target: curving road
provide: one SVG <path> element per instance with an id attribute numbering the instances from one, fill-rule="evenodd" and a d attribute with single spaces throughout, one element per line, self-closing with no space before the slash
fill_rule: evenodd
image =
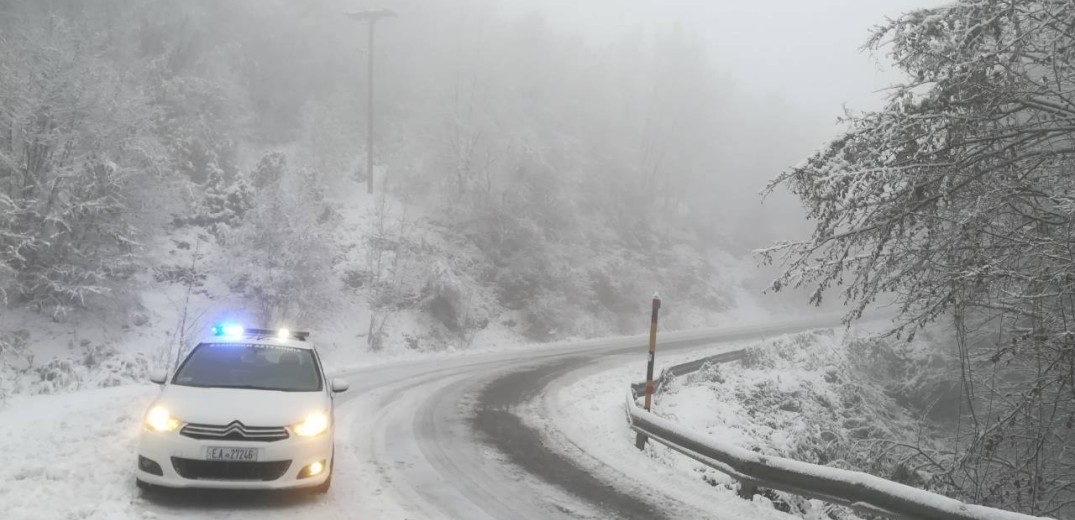
<path id="1" fill-rule="evenodd" d="M 598 519 L 660 519 L 712 517 L 712 511 L 704 512 L 658 493 L 604 481 L 581 465 L 544 446 L 541 433 L 523 421 L 528 406 L 551 386 L 597 370 L 638 363 L 640 375 L 644 367 L 646 337 L 638 336 L 489 354 L 471 355 L 396 363 L 340 373 L 351 382 L 351 390 L 340 396 L 337 411 L 337 464 L 332 491 L 325 497 L 292 496 L 274 497 L 203 493 L 153 498 L 145 508 L 159 518 L 283 518 L 314 514 L 320 519 L 417 520 Z M 750 326 L 661 334 L 658 354 L 688 351 L 724 342 L 744 340 L 834 325 L 832 316 Z"/>
<path id="2" fill-rule="evenodd" d="M 371 518 L 534 519 L 621 518 L 653 519 L 698 516 L 690 507 L 650 497 L 643 500 L 591 475 L 587 470 L 542 445 L 540 433 L 527 426 L 518 410 L 558 381 L 578 371 L 592 371 L 595 365 L 637 363 L 644 368 L 645 336 L 586 342 L 570 346 L 425 361 L 344 373 L 353 385 L 343 407 L 349 420 L 341 434 L 347 437 L 358 468 L 356 493 L 354 507 Z M 832 318 L 815 318 L 766 325 L 665 334 L 660 337 L 660 352 L 686 351 L 719 343 L 787 333 L 833 324 Z M 365 505 L 386 503 L 403 508 L 385 507 L 366 510 Z"/>

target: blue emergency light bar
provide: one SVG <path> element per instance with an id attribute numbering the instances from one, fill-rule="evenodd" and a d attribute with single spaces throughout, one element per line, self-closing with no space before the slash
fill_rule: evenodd
<path id="1" fill-rule="evenodd" d="M 270 337 L 280 339 L 292 339 L 305 342 L 311 333 L 304 331 L 294 331 L 285 328 L 275 329 L 268 329 L 246 328 L 241 325 L 228 323 L 217 325 L 212 328 L 213 335 L 228 338 L 248 338 L 261 339 Z"/>
<path id="2" fill-rule="evenodd" d="M 221 324 L 213 327 L 213 333 L 215 336 L 234 337 L 242 337 L 246 331 L 242 325 L 230 324 Z"/>

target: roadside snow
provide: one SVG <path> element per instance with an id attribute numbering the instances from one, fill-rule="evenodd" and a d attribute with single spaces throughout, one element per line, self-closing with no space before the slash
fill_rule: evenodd
<path id="1" fill-rule="evenodd" d="M 83 520 L 116 520 L 157 518 L 139 511 L 133 504 L 137 499 L 137 490 L 134 485 L 134 454 L 141 413 L 157 391 L 156 386 L 144 385 L 92 390 L 62 395 L 23 396 L 12 398 L 0 412 L 0 446 L 4 447 L 4 470 L 0 474 L 0 510 L 5 518 L 24 520 L 78 519 Z"/>
<path id="2" fill-rule="evenodd" d="M 135 485 L 136 447 L 142 413 L 159 390 L 155 385 L 129 385 L 53 395 L 16 396 L 0 408 L 0 444 L 3 448 L 4 469 L 0 473 L 0 518 L 18 520 L 159 520 L 199 518 L 255 518 L 259 520 L 288 519 L 298 516 L 330 520 L 354 519 L 353 506 L 349 501 L 362 483 L 354 475 L 362 465 L 350 448 L 349 424 L 355 419 L 346 404 L 337 410 L 340 426 L 337 438 L 338 466 L 332 491 L 328 495 L 292 494 L 270 496 L 235 493 L 168 494 L 146 499 Z M 384 511 L 394 511 L 399 508 L 388 502 L 366 505 Z M 393 513 L 386 518 L 407 518 L 404 513 Z"/>
<path id="3" fill-rule="evenodd" d="M 613 356 L 594 369 L 576 372 L 534 402 L 530 408 L 520 412 L 528 423 L 542 431 L 547 445 L 571 458 L 606 481 L 653 502 L 676 518 L 751 519 L 785 519 L 793 517 L 773 509 L 769 500 L 759 496 L 750 503 L 737 497 L 733 479 L 726 477 L 710 484 L 700 478 L 706 467 L 651 441 L 643 453 L 634 448 L 635 434 L 628 428 L 623 407 L 624 396 L 629 383 L 639 380 L 645 364 L 636 362 L 638 356 Z M 658 355 L 659 366 L 666 366 L 745 347 L 745 343 L 733 343 L 686 354 Z"/>
<path id="4" fill-rule="evenodd" d="M 856 334 L 845 338 L 843 334 L 814 331 L 766 340 L 749 349 L 741 361 L 731 364 L 708 366 L 699 371 L 677 378 L 662 388 L 657 397 L 659 415 L 686 428 L 762 454 L 836 467 L 863 471 L 921 488 L 930 488 L 929 475 L 920 471 L 909 474 L 900 471 L 902 454 L 887 449 L 878 440 L 894 440 L 935 450 L 940 448 L 930 429 L 919 422 L 915 413 L 898 402 L 877 374 L 886 370 L 903 371 L 909 366 L 925 368 L 900 362 L 885 364 L 875 356 L 879 351 L 891 355 L 894 349 L 887 344 L 861 340 Z"/>
<path id="5" fill-rule="evenodd" d="M 657 354 L 657 369 L 750 346 L 744 361 L 712 366 L 672 381 L 654 397 L 654 412 L 686 430 L 748 450 L 813 463 L 821 462 L 852 469 L 872 461 L 882 462 L 879 457 L 852 449 L 861 438 L 902 438 L 921 433 L 908 413 L 886 396 L 878 384 L 856 376 L 846 359 L 861 352 L 848 352 L 843 332 L 817 331 L 723 345 L 682 354 Z M 772 499 L 806 519 L 858 519 L 850 510 L 819 501 L 777 492 L 755 496 L 752 504 L 736 497 L 737 483 L 728 476 L 652 441 L 642 453 L 634 447 L 635 435 L 626 424 L 623 399 L 629 384 L 643 380 L 644 361 L 633 354 L 630 359 L 619 357 L 573 374 L 549 386 L 553 390 L 537 398 L 526 412 L 529 422 L 543 431 L 547 444 L 614 482 L 657 501 L 680 502 L 710 513 L 716 500 L 729 518 L 788 518 L 774 510 Z"/>

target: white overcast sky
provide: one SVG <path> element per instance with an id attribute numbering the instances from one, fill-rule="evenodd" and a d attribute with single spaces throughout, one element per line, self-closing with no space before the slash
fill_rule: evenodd
<path id="1" fill-rule="evenodd" d="M 846 106 L 855 111 L 881 108 L 886 87 L 904 80 L 902 74 L 890 68 L 884 51 L 875 55 L 861 49 L 876 26 L 907 11 L 947 4 L 949 0 L 499 0 L 523 11 L 541 11 L 557 26 L 603 39 L 678 25 L 701 37 L 735 92 L 731 124 L 756 145 L 731 158 L 728 167 L 719 172 L 727 193 L 756 194 L 769 180 L 839 134 L 837 119 Z M 723 201 L 732 220 L 737 214 L 748 220 L 731 224 L 755 227 L 764 238 L 809 232 L 796 201 L 780 191 L 763 204 L 758 198 L 738 196 L 735 201 Z M 750 207 L 760 207 L 767 224 L 760 221 Z"/>
<path id="2" fill-rule="evenodd" d="M 729 216 L 759 230 L 765 225 L 756 219 L 759 212 L 771 219 L 772 233 L 759 233 L 763 242 L 775 234 L 794 234 L 792 227 L 804 225 L 798 202 L 779 192 L 764 202 L 753 196 L 782 171 L 799 162 L 840 133 L 837 121 L 845 106 L 855 111 L 881 108 L 887 87 L 904 79 L 901 74 L 890 69 L 884 51 L 875 56 L 862 49 L 874 27 L 911 10 L 942 6 L 954 0 L 454 0 L 462 11 L 472 4 L 495 4 L 510 15 L 542 14 L 554 29 L 582 35 L 598 44 L 655 33 L 678 25 L 704 42 L 716 67 L 724 74 L 730 104 L 723 116 L 736 134 L 736 147 L 714 171 L 722 192 L 735 195 L 719 203 Z M 351 6 L 418 5 L 424 0 L 335 0 Z"/>
<path id="3" fill-rule="evenodd" d="M 946 4 L 944 0 L 524 0 L 513 0 L 523 8 L 543 11 L 560 25 L 577 28 L 594 35 L 613 34 L 678 22 L 707 41 L 714 59 L 738 88 L 781 101 L 803 116 L 831 122 L 841 114 L 844 102 L 852 109 L 877 108 L 883 95 L 877 91 L 901 79 L 899 75 L 884 68 L 885 57 L 860 50 L 875 25 L 909 10 Z"/>

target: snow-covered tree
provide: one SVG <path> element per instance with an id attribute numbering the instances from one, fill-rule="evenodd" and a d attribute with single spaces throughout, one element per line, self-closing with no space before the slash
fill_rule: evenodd
<path id="1" fill-rule="evenodd" d="M 240 225 L 222 234 L 225 255 L 217 260 L 217 268 L 224 276 L 234 295 L 241 297 L 245 308 L 253 309 L 261 323 L 269 325 L 307 326 L 328 315 L 340 292 L 338 277 L 334 268 L 339 253 L 334 249 L 338 242 L 332 234 L 335 224 L 335 212 L 324 200 L 319 177 L 314 171 L 288 169 L 284 161 L 279 178 L 266 181 L 254 197 L 253 204 Z M 261 162 L 263 166 L 274 159 Z"/>
<path id="2" fill-rule="evenodd" d="M 786 187 L 803 200 L 816 227 L 810 240 L 781 243 L 763 253 L 768 260 L 785 261 L 787 269 L 773 287 L 809 287 L 815 304 L 836 287 L 853 307 L 849 319 L 857 318 L 868 304 L 894 297 L 901 316 L 899 331 L 909 334 L 936 320 L 954 320 L 965 397 L 956 431 L 960 449 L 953 461 L 925 461 L 940 483 L 972 499 L 1038 514 L 1067 516 L 1075 499 L 1075 456 L 1069 448 L 1075 439 L 1075 298 L 1075 53 L 1075 2 L 1047 0 L 966 0 L 945 6 L 911 12 L 879 28 L 868 45 L 876 50 L 885 49 L 910 80 L 895 87 L 884 109 L 847 117 L 847 132 L 775 180 L 771 188 Z"/>
<path id="3" fill-rule="evenodd" d="M 32 304 L 59 313 L 106 292 L 131 273 L 138 234 L 136 227 L 139 178 L 155 173 L 157 143 L 148 130 L 153 113 L 135 78 L 93 48 L 103 37 L 91 21 L 46 17 L 45 22 L 10 28 L 0 33 L 0 295 L 6 295 L 9 301 Z"/>

